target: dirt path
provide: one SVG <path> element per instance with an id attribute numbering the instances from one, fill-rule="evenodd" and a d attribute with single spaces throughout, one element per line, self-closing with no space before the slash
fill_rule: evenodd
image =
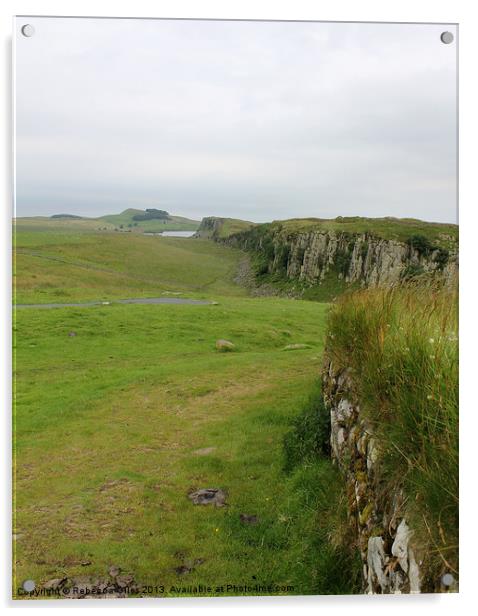
<path id="1" fill-rule="evenodd" d="M 86 302 L 78 303 L 55 303 L 33 304 L 18 304 L 13 308 L 52 308 L 75 307 L 89 307 L 94 306 L 109 305 L 113 303 L 126 304 L 178 304 L 201 305 L 207 305 L 213 303 L 207 300 L 198 300 L 183 298 L 178 298 L 163 297 L 159 298 L 136 298 L 115 300 L 111 302 L 107 301 Z"/>

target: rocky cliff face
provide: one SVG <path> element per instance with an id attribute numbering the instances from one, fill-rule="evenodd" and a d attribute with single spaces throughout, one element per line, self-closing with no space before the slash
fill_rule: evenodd
<path id="1" fill-rule="evenodd" d="M 358 283 L 364 286 L 387 285 L 398 281 L 404 276 L 427 272 L 441 271 L 446 279 L 451 279 L 457 271 L 458 263 L 457 249 L 454 244 L 450 249 L 425 244 L 421 245 L 419 241 L 402 242 L 379 237 L 371 233 L 356 234 L 317 230 L 305 232 L 288 233 L 273 225 L 262 225 L 252 229 L 220 240 L 232 246 L 254 252 L 261 256 L 263 273 L 280 274 L 289 279 L 299 280 L 307 285 L 321 284 L 327 276 L 333 275 L 347 283 Z"/>
<path id="2" fill-rule="evenodd" d="M 194 236 L 198 238 L 218 240 L 220 231 L 223 226 L 225 219 L 217 217 L 204 217 L 197 231 Z"/>

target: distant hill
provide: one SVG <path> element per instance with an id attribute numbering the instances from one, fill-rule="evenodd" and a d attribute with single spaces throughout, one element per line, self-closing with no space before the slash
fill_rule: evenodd
<path id="1" fill-rule="evenodd" d="M 56 219 L 82 219 L 82 217 L 80 216 L 69 214 L 57 214 L 53 215 L 49 218 Z"/>
<path id="2" fill-rule="evenodd" d="M 150 218 L 146 210 L 130 208 L 118 214 L 107 215 L 96 218 L 84 217 L 71 214 L 55 214 L 49 217 L 44 216 L 30 217 L 18 217 L 15 222 L 23 227 L 27 227 L 31 229 L 64 229 L 108 231 L 124 231 L 141 233 L 146 232 L 177 231 L 196 231 L 200 225 L 200 221 L 193 220 L 188 218 L 169 214 L 162 218 Z"/>
<path id="3" fill-rule="evenodd" d="M 138 228 L 140 230 L 147 232 L 159 232 L 164 230 L 173 231 L 196 231 L 200 225 L 200 221 L 194 220 L 179 216 L 169 214 L 169 218 L 157 219 L 153 218 L 144 220 L 138 220 L 134 217 L 144 217 L 147 211 L 132 208 L 128 208 L 119 214 L 113 215 L 108 215 L 100 217 L 96 220 L 110 223 L 121 228 L 121 226 L 132 229 Z"/>

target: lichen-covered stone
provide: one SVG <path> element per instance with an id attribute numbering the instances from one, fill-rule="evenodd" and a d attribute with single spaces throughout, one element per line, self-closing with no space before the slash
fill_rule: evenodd
<path id="1" fill-rule="evenodd" d="M 388 590 L 389 584 L 389 580 L 385 574 L 386 557 L 384 547 L 384 542 L 382 537 L 377 536 L 375 537 L 370 537 L 368 541 L 367 552 L 367 568 L 368 572 L 367 583 L 367 592 L 370 594 L 377 592 L 377 586 L 383 594 Z"/>
<path id="2" fill-rule="evenodd" d="M 397 557 L 398 562 L 404 572 L 408 574 L 408 546 L 411 532 L 404 518 L 398 527 L 396 534 L 395 539 L 391 548 L 391 552 L 393 556 Z"/>

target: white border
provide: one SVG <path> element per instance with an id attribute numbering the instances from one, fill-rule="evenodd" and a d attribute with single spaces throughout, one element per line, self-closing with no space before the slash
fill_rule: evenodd
<path id="1" fill-rule="evenodd" d="M 2 456 L 4 487 L 2 494 L 0 554 L 5 555 L 0 580 L 0 594 L 3 605 L 20 611 L 45 607 L 81 609 L 91 611 L 108 608 L 133 610 L 152 607 L 175 612 L 227 609 L 233 612 L 246 609 L 253 612 L 265 609 L 283 613 L 299 608 L 307 613 L 342 613 L 355 616 L 362 614 L 412 612 L 432 610 L 434 614 L 446 614 L 472 606 L 477 602 L 473 594 L 477 567 L 473 545 L 476 540 L 475 520 L 477 511 L 473 502 L 476 491 L 476 459 L 474 455 L 478 434 L 475 379 L 475 360 L 477 350 L 475 310 L 478 256 L 476 248 L 478 231 L 476 188 L 478 180 L 476 154 L 478 97 L 476 81 L 476 61 L 478 57 L 476 5 L 472 0 L 396 0 L 392 3 L 381 0 L 276 0 L 272 3 L 265 0 L 177 0 L 168 2 L 163 0 L 4 0 L 0 7 L 0 36 L 3 56 L 1 66 L 1 133 L 3 146 L 0 152 L 0 167 L 3 171 L 0 182 L 3 209 L 1 245 L 3 258 L 0 270 L 2 295 L 1 310 L 4 336 L 0 390 L 6 392 L 4 396 L 3 450 L 8 454 Z M 11 232 L 10 221 L 12 210 L 11 169 L 11 105 L 9 96 L 11 75 L 11 23 L 14 14 L 33 15 L 154 17 L 253 19 L 327 20 L 350 21 L 439 22 L 460 24 L 460 180 L 461 358 L 461 526 L 460 595 L 404 597 L 318 597 L 209 599 L 140 600 L 68 602 L 28 602 L 10 602 L 10 513 L 7 506 L 10 501 L 10 376 Z"/>

